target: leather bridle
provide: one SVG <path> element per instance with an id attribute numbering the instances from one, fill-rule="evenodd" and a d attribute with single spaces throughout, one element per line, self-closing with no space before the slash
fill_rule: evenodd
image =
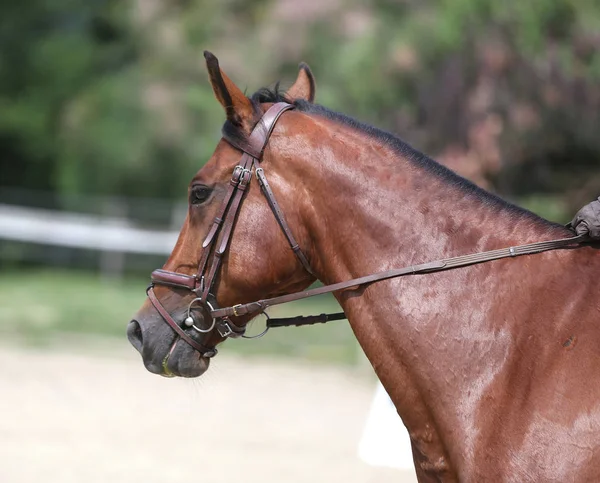
<path id="1" fill-rule="evenodd" d="M 275 198 L 260 164 L 265 147 L 278 120 L 283 113 L 294 108 L 291 104 L 281 102 L 272 105 L 264 114 L 243 144 L 223 131 L 223 137 L 229 144 L 243 152 L 240 162 L 234 169 L 226 194 L 202 246 L 202 253 L 196 274 L 189 275 L 159 269 L 152 272 L 150 285 L 146 291 L 150 301 L 164 320 L 170 325 L 177 335 L 207 359 L 217 354 L 217 347 L 208 347 L 194 339 L 187 331 L 191 330 L 203 334 L 209 334 L 216 330 L 222 338 L 244 337 L 245 328 L 232 322 L 230 317 L 263 313 L 269 307 L 318 295 L 366 285 L 374 282 L 402 276 L 436 272 L 504 258 L 536 253 L 581 244 L 589 239 L 586 235 L 541 242 L 455 257 L 377 273 L 304 291 L 219 309 L 214 293 L 215 283 L 232 235 L 234 224 L 244 196 L 254 172 L 265 197 L 292 250 L 306 271 L 316 277 L 307 258 L 299 246 Z M 154 294 L 154 285 L 161 285 L 189 290 L 196 296 L 188 305 L 186 318 L 180 323 L 176 322 Z M 267 329 L 274 327 L 307 325 L 346 318 L 344 312 L 337 313 L 274 319 L 267 316 Z M 204 321 L 211 321 L 208 328 L 197 327 L 192 310 L 201 310 Z"/>
<path id="2" fill-rule="evenodd" d="M 151 284 L 147 291 L 149 299 L 158 312 L 179 336 L 205 357 L 213 357 L 218 352 L 215 347 L 209 348 L 195 340 L 186 331 L 186 327 L 201 333 L 209 333 L 215 330 L 224 338 L 244 336 L 245 327 L 241 327 L 231 321 L 230 316 L 213 317 L 212 313 L 219 308 L 213 291 L 223 257 L 227 250 L 231 238 L 236 217 L 240 209 L 244 194 L 249 185 L 254 171 L 262 191 L 292 250 L 308 274 L 314 275 L 307 258 L 294 237 L 276 200 L 262 168 L 260 164 L 264 149 L 279 117 L 286 111 L 295 108 L 290 104 L 281 102 L 273 105 L 266 111 L 243 145 L 224 133 L 225 140 L 243 152 L 240 162 L 234 169 L 226 194 L 202 246 L 202 253 L 196 274 L 189 275 L 158 269 L 151 274 Z M 154 285 L 162 285 L 190 290 L 197 296 L 188 305 L 187 315 L 182 326 L 174 320 L 155 295 Z M 193 307 L 202 310 L 204 320 L 212 320 L 210 326 L 204 330 L 195 324 L 192 311 Z M 231 315 L 238 315 L 234 306 Z"/>

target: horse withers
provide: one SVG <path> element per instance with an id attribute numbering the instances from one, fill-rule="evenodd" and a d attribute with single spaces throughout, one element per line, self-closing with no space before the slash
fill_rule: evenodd
<path id="1" fill-rule="evenodd" d="M 315 81 L 308 67 L 302 63 L 295 83 L 285 92 L 262 89 L 249 99 L 220 69 L 216 57 L 205 52 L 210 82 L 227 115 L 222 138 L 211 158 L 189 183 L 189 210 L 176 245 L 162 270 L 155 272 L 149 298 L 128 326 L 128 336 L 150 371 L 167 376 L 197 377 L 206 371 L 219 343 L 229 336 L 240 335 L 255 312 L 237 310 L 247 303 L 302 291 L 316 279 L 326 284 L 438 259 L 572 236 L 570 231 L 500 199 L 452 173 L 392 135 L 315 104 Z M 409 431 L 417 475 L 420 482 L 536 482 L 599 481 L 600 468 L 600 285 L 595 281 L 600 270 L 600 256 L 593 245 L 473 265 L 439 273 L 389 279 L 334 292 L 356 336 Z"/>

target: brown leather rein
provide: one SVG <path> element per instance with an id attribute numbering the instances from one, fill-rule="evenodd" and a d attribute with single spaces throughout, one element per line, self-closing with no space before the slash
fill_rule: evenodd
<path id="1" fill-rule="evenodd" d="M 585 235 L 518 246 L 444 259 L 402 268 L 394 269 L 304 291 L 223 308 L 219 308 L 213 291 L 223 257 L 227 250 L 243 197 L 254 171 L 262 191 L 291 248 L 306 271 L 314 275 L 307 258 L 298 245 L 273 194 L 260 163 L 264 149 L 279 117 L 287 110 L 294 109 L 293 105 L 281 102 L 273 105 L 267 110 L 243 145 L 224 134 L 224 139 L 243 153 L 241 160 L 234 169 L 226 194 L 202 246 L 202 253 L 196 274 L 188 275 L 159 269 L 153 272 L 147 292 L 149 299 L 158 312 L 177 334 L 204 357 L 209 358 L 217 354 L 217 347 L 208 347 L 194 339 L 189 331 L 207 334 L 216 330 L 222 338 L 246 337 L 244 328 L 231 321 L 230 317 L 263 313 L 268 317 L 265 332 L 251 338 L 262 336 L 268 329 L 276 327 L 308 325 L 346 318 L 345 313 L 325 314 L 284 318 L 269 318 L 265 311 L 269 307 L 350 288 L 356 288 L 379 281 L 409 275 L 432 273 L 504 258 L 536 253 L 577 245 L 589 238 Z M 180 323 L 176 322 L 154 294 L 154 285 L 186 289 L 197 295 L 188 305 L 186 318 Z M 203 321 L 211 321 L 207 328 L 197 327 L 193 310 L 201 310 Z M 212 253 L 212 263 L 208 264 Z"/>

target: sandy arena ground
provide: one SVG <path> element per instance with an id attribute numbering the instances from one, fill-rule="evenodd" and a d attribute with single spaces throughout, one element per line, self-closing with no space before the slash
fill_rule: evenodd
<path id="1" fill-rule="evenodd" d="M 91 349 L 88 353 L 70 351 L 26 349 L 0 346 L 0 451 L 0 483 L 109 483 L 232 482 L 259 483 L 284 482 L 404 483 L 415 481 L 409 472 L 368 466 L 357 458 L 357 449 L 375 387 L 374 381 L 353 371 L 272 360 L 240 359 L 220 353 L 204 378 L 197 380 L 165 379 L 147 373 L 136 353 L 130 348 Z"/>

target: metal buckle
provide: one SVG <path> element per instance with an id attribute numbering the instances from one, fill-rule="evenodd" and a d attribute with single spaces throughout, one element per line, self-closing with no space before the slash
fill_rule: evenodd
<path id="1" fill-rule="evenodd" d="M 238 327 L 226 317 L 218 320 L 216 325 L 216 329 L 219 334 L 224 338 L 230 337 L 231 338 L 239 338 L 244 336 L 246 329 L 245 327 Z"/>
<path id="2" fill-rule="evenodd" d="M 237 308 L 242 306 L 242 304 L 237 304 L 232 307 L 233 314 L 236 316 L 240 316 L 241 315 L 237 313 Z"/>
<path id="3" fill-rule="evenodd" d="M 257 169 L 256 167 L 255 174 L 256 178 L 258 181 L 261 188 L 264 187 L 263 181 L 259 175 L 259 170 L 261 173 L 265 173 L 264 172 L 263 168 L 259 167 Z"/>
<path id="4" fill-rule="evenodd" d="M 197 293 L 201 293 L 204 291 L 205 283 L 205 279 L 204 275 L 200 276 L 196 275 L 197 285 L 199 285 L 195 288 L 191 290 L 191 291 L 197 295 L 199 294 Z"/>
<path id="5" fill-rule="evenodd" d="M 252 174 L 250 169 L 243 169 L 242 174 L 241 172 L 239 184 L 240 189 L 244 189 L 248 185 L 251 180 L 251 174 Z"/>
<path id="6" fill-rule="evenodd" d="M 239 181 L 244 170 L 244 167 L 240 165 L 236 165 L 234 168 L 232 175 L 232 179 Z"/>
<path id="7" fill-rule="evenodd" d="M 221 337 L 226 338 L 230 337 L 233 333 L 229 324 L 223 321 L 219 321 L 216 326 L 217 331 Z"/>
<path id="8" fill-rule="evenodd" d="M 228 338 L 229 337 L 233 338 L 240 337 L 238 336 L 240 335 L 233 331 L 230 325 L 227 320 L 222 319 L 218 321 L 216 325 L 216 329 L 220 336 L 224 338 Z"/>

